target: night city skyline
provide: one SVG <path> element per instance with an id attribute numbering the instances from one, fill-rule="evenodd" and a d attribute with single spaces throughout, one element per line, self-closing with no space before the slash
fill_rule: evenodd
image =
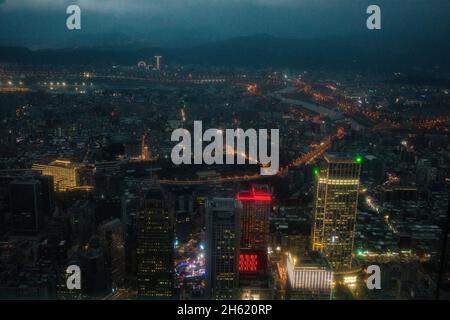
<path id="1" fill-rule="evenodd" d="M 215 306 L 214 301 L 229 301 L 223 313 L 242 316 L 241 301 L 248 301 L 251 315 L 263 315 L 295 300 L 450 300 L 450 134 L 450 1 L 412 1 L 265 0 L 124 1 L 112 0 L 0 0 L 0 300 L 167 300 L 184 302 L 176 314 L 209 316 L 219 311 L 194 305 Z"/>

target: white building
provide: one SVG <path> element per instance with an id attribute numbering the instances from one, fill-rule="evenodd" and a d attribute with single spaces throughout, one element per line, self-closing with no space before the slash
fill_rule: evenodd
<path id="1" fill-rule="evenodd" d="M 318 299 L 322 300 L 331 299 L 332 293 L 333 272 L 324 258 L 317 252 L 313 252 L 307 255 L 295 256 L 289 253 L 287 259 L 286 265 L 290 289 L 291 299 L 305 299 L 309 300 Z"/>

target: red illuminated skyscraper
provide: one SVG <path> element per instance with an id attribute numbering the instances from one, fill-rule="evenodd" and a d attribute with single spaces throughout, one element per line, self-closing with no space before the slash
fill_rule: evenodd
<path id="1" fill-rule="evenodd" d="M 237 199 L 241 204 L 242 208 L 241 207 L 242 212 L 240 216 L 240 222 L 241 238 L 240 245 L 241 249 L 267 250 L 269 239 L 269 217 L 272 200 L 272 196 L 267 187 L 263 188 L 254 186 L 248 191 L 238 192 Z"/>
<path id="2" fill-rule="evenodd" d="M 252 186 L 249 191 L 243 191 L 238 193 L 237 198 L 240 221 L 240 240 L 239 263 L 239 286 L 244 293 L 242 298 L 247 299 L 245 296 L 256 296 L 270 298 L 270 294 L 268 278 L 268 263 L 267 250 L 269 242 L 269 231 L 270 225 L 269 218 L 272 201 L 272 196 L 267 186 Z"/>
<path id="3" fill-rule="evenodd" d="M 240 240 L 239 270 L 241 274 L 265 273 L 267 266 L 267 249 L 269 241 L 269 230 L 270 226 L 269 219 L 270 211 L 272 200 L 272 196 L 267 186 L 253 186 L 249 191 L 242 191 L 238 193 L 237 198 L 240 205 L 240 229 L 241 233 Z"/>

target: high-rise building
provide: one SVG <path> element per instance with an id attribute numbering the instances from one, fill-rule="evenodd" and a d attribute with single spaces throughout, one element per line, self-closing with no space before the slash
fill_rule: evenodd
<path id="1" fill-rule="evenodd" d="M 242 191 L 237 194 L 238 213 L 240 218 L 240 245 L 238 265 L 239 273 L 239 286 L 242 293 L 241 299 L 270 299 L 272 294 L 270 279 L 268 271 L 268 252 L 270 229 L 270 223 L 269 218 L 271 209 L 272 195 L 267 185 L 254 185 L 247 191 Z"/>
<path id="2" fill-rule="evenodd" d="M 54 188 L 53 177 L 49 176 L 41 175 L 41 173 L 35 170 L 29 170 L 27 169 L 23 170 L 19 169 L 17 170 L 2 170 L 0 173 L 0 201 L 6 206 L 9 202 L 9 187 L 10 183 L 16 180 L 22 180 L 26 181 L 31 179 L 38 180 L 41 184 L 42 204 L 44 215 L 51 216 L 54 212 L 55 207 L 54 204 Z"/>
<path id="3" fill-rule="evenodd" d="M 14 232 L 20 234 L 37 234 L 42 228 L 44 220 L 41 185 L 40 181 L 33 179 L 28 180 L 18 180 L 11 182 L 9 186 L 10 192 L 10 205 L 12 216 L 12 227 Z"/>
<path id="4" fill-rule="evenodd" d="M 82 284 L 81 286 L 84 293 L 92 296 L 101 295 L 103 296 L 107 292 L 105 255 L 101 246 L 99 238 L 94 235 L 89 241 L 87 245 L 83 247 L 81 254 L 81 272 L 82 276 L 81 278 Z"/>
<path id="5" fill-rule="evenodd" d="M 48 216 L 52 216 L 55 210 L 54 197 L 54 180 L 52 176 L 40 175 L 39 176 L 35 178 L 38 179 L 41 183 L 42 194 L 43 200 L 43 207 L 44 213 Z"/>
<path id="6" fill-rule="evenodd" d="M 213 198 L 207 200 L 206 205 L 206 273 L 208 277 L 207 285 L 211 298 L 219 300 L 223 300 L 236 299 L 236 292 L 238 285 L 238 265 L 239 239 L 239 223 L 235 200 L 232 198 Z"/>
<path id="7" fill-rule="evenodd" d="M 104 163 L 100 164 L 96 164 L 94 175 L 94 211 L 97 225 L 104 221 L 108 221 L 114 219 L 120 219 L 122 216 L 122 199 L 121 199 L 124 188 L 124 175 L 120 171 L 120 165 L 112 163 Z"/>
<path id="8" fill-rule="evenodd" d="M 332 292 L 333 272 L 326 261 L 319 252 L 310 252 L 298 256 L 294 256 L 290 252 L 287 257 L 286 265 L 289 287 L 290 299 L 311 300 L 329 300 L 332 296 Z"/>
<path id="9" fill-rule="evenodd" d="M 349 155 L 340 153 L 329 153 L 325 155 L 325 165 L 322 169 L 315 171 L 317 184 L 316 188 L 315 211 L 314 224 L 312 230 L 312 246 L 313 250 L 322 252 L 328 260 L 334 271 L 350 269 L 352 265 L 352 255 L 354 240 L 355 223 L 356 219 L 361 166 L 362 158 L 359 156 L 353 157 Z"/>
<path id="10" fill-rule="evenodd" d="M 124 238 L 125 234 L 124 225 L 117 219 L 102 224 L 99 228 L 99 234 L 100 244 L 103 250 L 105 258 L 105 266 L 106 282 L 108 289 L 114 291 L 123 286 L 125 281 L 125 240 Z"/>
<path id="11" fill-rule="evenodd" d="M 241 234 L 240 241 L 240 248 L 245 249 L 267 250 L 269 239 L 269 231 L 270 226 L 269 217 L 271 208 L 272 196 L 267 188 L 254 186 L 248 191 L 242 191 L 237 194 L 237 201 L 241 202 L 242 210 L 240 217 L 240 230 Z"/>
<path id="12" fill-rule="evenodd" d="M 63 215 L 54 216 L 49 219 L 46 226 L 47 235 L 47 239 L 41 244 L 41 248 L 45 257 L 51 261 L 56 265 L 63 266 L 67 260 L 67 252 L 70 229 L 69 220 L 67 216 Z"/>
<path id="13" fill-rule="evenodd" d="M 138 214 L 137 223 L 137 258 L 138 268 L 137 272 L 138 292 L 139 296 L 149 298 L 171 298 L 173 295 L 173 259 L 174 227 L 173 218 L 165 202 L 163 192 L 159 189 L 150 189 L 146 196 L 143 205 Z"/>

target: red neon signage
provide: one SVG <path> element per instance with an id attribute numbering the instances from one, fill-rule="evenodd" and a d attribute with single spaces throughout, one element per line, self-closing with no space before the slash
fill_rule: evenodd
<path id="1" fill-rule="evenodd" d="M 237 200 L 240 201 L 264 201 L 268 202 L 272 201 L 272 195 L 269 193 L 265 191 L 260 190 L 256 190 L 253 188 L 249 191 L 243 191 L 238 193 L 237 196 Z"/>
<path id="2" fill-rule="evenodd" d="M 271 201 L 272 199 L 273 198 L 269 195 L 254 195 L 248 196 L 238 195 L 237 200 L 242 201 Z"/>
<path id="3" fill-rule="evenodd" d="M 239 271 L 247 272 L 251 272 L 258 271 L 258 255 L 256 254 L 240 254 L 239 259 Z"/>

